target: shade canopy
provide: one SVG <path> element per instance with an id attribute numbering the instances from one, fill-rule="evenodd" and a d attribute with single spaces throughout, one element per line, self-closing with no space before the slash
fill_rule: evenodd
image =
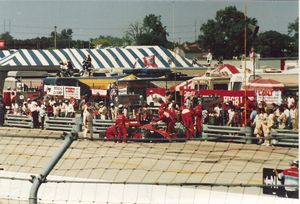
<path id="1" fill-rule="evenodd" d="M 261 79 L 257 79 L 249 81 L 248 86 L 248 88 L 271 88 L 275 89 L 273 88 L 278 88 L 280 89 L 284 87 L 284 84 L 278 81 L 271 79 L 267 79 L 259 78 Z"/>

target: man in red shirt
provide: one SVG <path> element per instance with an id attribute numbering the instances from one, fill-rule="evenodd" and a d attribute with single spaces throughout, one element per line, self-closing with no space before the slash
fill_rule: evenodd
<path id="1" fill-rule="evenodd" d="M 200 137 L 201 137 L 202 133 L 202 109 L 201 98 L 198 98 L 198 103 L 194 109 L 195 118 L 196 122 L 196 135 Z"/>
<path id="2" fill-rule="evenodd" d="M 181 115 L 182 122 L 183 124 L 186 128 L 186 138 L 189 139 L 194 137 L 194 114 L 192 108 L 187 106 L 187 107 L 183 108 L 185 107 L 181 108 L 183 109 Z"/>
<path id="3" fill-rule="evenodd" d="M 118 115 L 116 117 L 115 121 L 116 125 L 118 128 L 118 140 L 119 138 L 118 142 L 120 142 L 122 141 L 121 137 L 122 139 L 123 137 L 123 142 L 127 142 L 128 133 L 126 128 L 126 124 L 124 123 L 129 122 L 129 120 L 123 113 L 123 105 L 119 105 L 118 108 Z"/>

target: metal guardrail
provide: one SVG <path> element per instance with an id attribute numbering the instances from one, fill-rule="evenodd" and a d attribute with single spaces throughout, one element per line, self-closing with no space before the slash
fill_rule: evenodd
<path id="1" fill-rule="evenodd" d="M 106 129 L 111 126 L 115 124 L 115 121 L 111 120 L 105 120 L 97 119 L 93 119 L 93 131 L 94 133 L 98 133 L 100 137 L 104 137 L 105 135 Z"/>
<path id="2" fill-rule="evenodd" d="M 205 139 L 212 141 L 224 141 L 231 142 L 248 143 L 248 144 L 252 143 L 252 139 L 251 128 L 249 127 L 233 127 L 223 126 L 207 125 L 203 125 L 202 137 Z"/>
<path id="3" fill-rule="evenodd" d="M 50 130 L 54 130 L 69 131 L 73 131 L 77 132 L 81 131 L 82 120 L 81 117 L 70 118 L 62 117 L 46 117 L 45 122 L 45 129 Z"/>
<path id="4" fill-rule="evenodd" d="M 224 126 L 208 125 L 204 124 L 202 134 L 202 140 L 217 141 L 232 142 L 245 143 L 249 144 L 258 139 L 252 135 L 251 127 L 232 127 Z M 50 130 L 73 131 L 77 132 L 81 131 L 82 123 L 82 118 L 78 116 L 74 118 L 58 117 L 46 117 L 45 124 L 45 129 Z M 272 129 L 271 132 L 270 137 L 272 145 L 279 146 L 299 147 L 299 132 L 287 129 Z M 33 128 L 32 116 L 22 115 L 6 114 L 4 126 L 27 128 Z M 93 119 L 93 133 L 99 134 L 100 138 L 105 136 L 106 129 L 111 126 L 115 124 L 115 121 L 109 120 Z M 165 127 L 166 123 L 158 124 L 161 127 Z"/>
<path id="5" fill-rule="evenodd" d="M 7 114 L 5 116 L 5 120 L 4 125 L 7 126 L 16 127 L 29 128 L 33 128 L 32 116 L 23 115 L 19 115 Z"/>
<path id="6" fill-rule="evenodd" d="M 272 145 L 279 146 L 285 146 L 298 147 L 299 145 L 299 135 L 298 131 L 291 130 L 287 129 L 275 129 L 271 130 L 271 139 Z"/>

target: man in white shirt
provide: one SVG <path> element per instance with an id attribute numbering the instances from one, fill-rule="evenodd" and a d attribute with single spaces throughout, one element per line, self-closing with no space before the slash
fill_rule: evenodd
<path id="1" fill-rule="evenodd" d="M 66 117 L 70 117 L 70 118 L 75 116 L 75 111 L 73 103 L 67 103 L 66 112 Z"/>
<path id="2" fill-rule="evenodd" d="M 208 49 L 207 60 L 207 65 L 210 66 L 211 66 L 212 60 L 212 54 L 210 50 L 211 49 Z"/>
<path id="3" fill-rule="evenodd" d="M 36 101 L 31 101 L 29 108 L 31 113 L 33 125 L 33 128 L 39 128 L 39 114 L 38 110 L 37 103 Z"/>

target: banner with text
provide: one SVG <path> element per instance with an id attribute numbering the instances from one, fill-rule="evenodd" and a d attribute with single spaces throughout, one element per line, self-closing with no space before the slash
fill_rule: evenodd
<path id="1" fill-rule="evenodd" d="M 80 87 L 66 86 L 64 86 L 64 98 L 70 99 L 71 98 L 80 99 Z"/>

